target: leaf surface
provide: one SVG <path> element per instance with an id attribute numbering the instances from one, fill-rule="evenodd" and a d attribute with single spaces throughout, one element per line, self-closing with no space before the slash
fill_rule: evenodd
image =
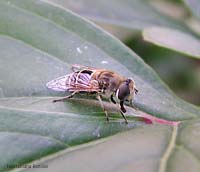
<path id="1" fill-rule="evenodd" d="M 133 117 L 142 114 L 152 115 L 167 120 L 176 121 L 193 120 L 198 119 L 200 113 L 199 108 L 185 102 L 176 97 L 160 79 L 154 71 L 147 65 L 133 52 L 116 39 L 90 22 L 78 16 L 67 10 L 43 1 L 35 0 L 25 1 L 27 0 L 1 0 L 0 5 L 0 73 L 0 139 L 2 144 L 0 146 L 0 170 L 10 169 L 14 168 L 16 164 L 24 164 L 64 149 L 102 138 L 127 130 L 136 134 L 140 127 L 146 126 L 145 122 Z M 52 100 L 59 96 L 64 96 L 65 94 L 51 91 L 46 88 L 45 84 L 50 80 L 70 72 L 71 64 L 76 64 L 111 69 L 127 77 L 131 77 L 135 80 L 139 93 L 135 98 L 134 102 L 141 111 L 137 111 L 127 106 L 127 114 L 130 125 L 125 125 L 123 120 L 119 114 L 117 106 L 107 102 L 105 105 L 111 116 L 110 124 L 105 121 L 105 116 L 98 102 L 91 98 L 87 99 L 87 96 L 77 97 L 67 102 L 53 104 Z M 171 126 L 162 126 L 167 133 L 164 138 L 168 144 L 171 133 Z M 151 135 L 154 135 L 153 130 L 159 132 L 159 127 L 152 125 L 153 129 Z M 163 153 L 158 151 L 157 156 Z M 138 139 L 142 144 L 142 140 Z M 116 138 L 121 136 L 116 135 Z"/>
<path id="2" fill-rule="evenodd" d="M 159 46 L 174 50 L 175 51 L 182 53 L 191 57 L 200 58 L 200 40 L 193 36 L 180 31 L 167 28 L 155 27 L 151 27 L 153 28 L 148 28 L 143 31 L 143 35 L 144 39 L 145 40 Z"/>

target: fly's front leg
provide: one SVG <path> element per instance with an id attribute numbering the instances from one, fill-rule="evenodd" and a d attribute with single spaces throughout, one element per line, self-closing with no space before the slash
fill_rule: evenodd
<path id="1" fill-rule="evenodd" d="M 78 91 L 74 91 L 71 95 L 58 99 L 53 100 L 53 103 L 57 102 L 64 101 L 73 97 L 77 92 Z"/>
<path id="2" fill-rule="evenodd" d="M 113 93 L 110 98 L 111 101 L 115 104 L 116 104 L 116 102 L 113 97 Z"/>
<path id="3" fill-rule="evenodd" d="M 120 107 L 121 111 L 125 113 L 126 111 L 126 109 L 124 107 L 124 101 L 122 99 L 120 102 Z"/>
<path id="4" fill-rule="evenodd" d="M 128 124 L 128 122 L 125 116 L 121 110 L 120 111 L 120 112 L 124 119 L 126 124 Z"/>
<path id="5" fill-rule="evenodd" d="M 120 103 L 120 112 L 124 119 L 126 124 L 128 124 L 128 122 L 124 114 L 126 111 L 126 109 L 124 107 L 124 101 L 121 100 Z"/>
<path id="6" fill-rule="evenodd" d="M 100 95 L 98 94 L 97 93 L 97 98 L 99 101 L 102 108 L 105 113 L 106 117 L 106 120 L 109 121 L 109 119 L 107 111 L 106 111 L 104 106 Z"/>

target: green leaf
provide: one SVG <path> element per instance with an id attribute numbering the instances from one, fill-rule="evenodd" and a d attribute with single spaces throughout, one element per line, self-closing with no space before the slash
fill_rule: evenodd
<path id="1" fill-rule="evenodd" d="M 12 168 L 16 165 L 26 163 L 44 156 L 72 146 L 84 143 L 114 134 L 121 131 L 130 129 L 142 124 L 142 122 L 131 122 L 127 126 L 123 123 L 119 122 L 119 118 L 117 115 L 110 123 L 106 123 L 104 115 L 99 107 L 94 105 L 86 106 L 85 101 L 81 103 L 76 101 L 68 104 L 62 103 L 52 106 L 52 98 L 15 98 L 1 99 L 0 116 L 0 141 L 1 139 L 0 152 L 1 156 L 0 163 L 1 170 L 8 168 Z M 14 106 L 11 105 L 13 102 Z"/>
<path id="2" fill-rule="evenodd" d="M 148 27 L 157 26 L 162 26 L 184 30 L 189 30 L 179 22 L 171 18 L 166 16 L 159 12 L 151 5 L 149 1 L 143 0 L 144 1 L 138 0 L 111 0 L 107 1 L 107 0 L 96 1 L 90 0 L 79 0 L 78 2 L 74 1 L 66 0 L 49 0 L 52 2 L 60 5 L 77 13 L 94 21 L 102 23 L 115 25 L 120 26 L 131 29 L 141 30 Z"/>
<path id="3" fill-rule="evenodd" d="M 199 163 L 200 153 L 199 149 L 200 139 L 199 140 L 200 120 L 195 121 L 185 122 L 179 126 L 173 126 L 175 127 L 157 125 L 138 128 L 102 140 L 85 145 L 80 146 L 60 152 L 49 158 L 41 160 L 39 164 L 42 166 L 48 166 L 48 168 L 42 169 L 44 172 L 48 171 L 50 169 L 53 171 L 63 171 L 63 169 L 67 169 L 73 172 L 77 171 L 81 171 L 85 172 L 89 170 L 98 172 L 103 171 L 125 171 L 130 172 L 134 170 L 148 172 L 188 172 L 186 171 L 196 172 L 200 171 L 200 165 Z M 36 172 L 41 170 L 41 169 L 34 169 L 32 170 L 26 170 Z"/>
<path id="4" fill-rule="evenodd" d="M 160 123 L 168 123 L 162 119 L 174 121 L 184 121 L 197 119 L 200 115 L 199 108 L 189 104 L 177 98 L 159 78 L 155 72 L 147 65 L 133 52 L 116 39 L 90 22 L 78 16 L 67 10 L 40 0 L 1 0 L 0 5 L 0 74 L 0 137 L 1 142 L 0 149 L 0 170 L 10 169 L 22 164 L 37 160 L 42 157 L 73 146 L 82 144 L 134 128 L 130 133 L 135 133 L 147 127 L 142 133 L 149 131 L 146 136 L 158 133 L 157 138 L 160 138 L 160 127 L 167 133 L 171 131 L 170 126 L 161 126 L 152 125 L 150 131 L 144 122 L 132 116 L 140 116 L 145 117 L 150 114 L 163 119 L 150 118 Z M 47 90 L 45 85 L 48 81 L 71 72 L 70 67 L 73 63 L 78 63 L 82 65 L 111 69 L 120 73 L 125 76 L 134 78 L 139 92 L 134 101 L 140 110 L 138 111 L 126 106 L 129 124 L 125 125 L 117 106 L 107 102 L 105 105 L 111 115 L 109 124 L 105 120 L 105 116 L 98 102 L 93 99 L 86 99 L 86 96 L 75 98 L 69 101 L 55 104 L 51 102 L 57 96 L 62 96 L 66 95 Z M 157 147 L 159 145 L 153 137 L 151 140 L 146 139 L 146 144 Z M 168 135 L 163 135 L 165 144 L 171 141 Z M 176 122 L 167 122 L 173 126 L 177 124 Z M 138 139 L 138 145 L 142 144 L 143 140 Z M 115 137 L 124 140 L 120 134 Z M 144 154 L 141 154 L 140 158 L 145 160 Z M 142 150 L 143 147 L 138 147 L 138 152 Z M 118 149 L 119 152 L 123 152 L 123 149 Z M 159 148 L 158 154 L 162 153 Z M 109 146 L 114 147 L 115 143 Z"/>
<path id="5" fill-rule="evenodd" d="M 151 28 L 144 29 L 143 34 L 144 40 L 145 40 L 152 43 L 157 45 L 163 47 L 174 50 L 175 51 L 191 56 L 191 57 L 200 58 L 200 40 L 193 36 L 177 30 L 166 28 L 157 27 L 153 27 Z"/>
<path id="6" fill-rule="evenodd" d="M 167 17 L 162 13 L 157 10 L 154 6 L 159 6 L 159 2 L 154 2 L 143 0 L 144 1 L 138 0 L 108 0 L 110 1 L 104 0 L 99 1 L 87 0 L 79 0 L 79 2 L 67 0 L 49 0 L 52 2 L 60 5 L 94 21 L 105 24 L 109 24 L 117 26 L 124 28 L 132 29 L 141 31 L 144 33 L 148 32 L 147 35 L 145 33 L 144 39 L 156 45 L 165 47 L 171 50 L 180 52 L 191 57 L 199 58 L 199 40 L 193 32 L 196 32 L 196 23 L 190 23 L 188 22 L 189 28 L 179 19 L 176 20 L 171 17 Z M 161 36 L 156 33 L 150 33 L 152 27 L 167 28 L 171 29 L 166 31 L 164 30 Z M 192 1 L 188 1 L 187 3 L 194 7 L 198 12 L 198 4 L 196 0 Z M 170 12 L 178 9 L 170 9 L 175 6 L 167 7 L 167 4 L 161 4 L 170 11 Z M 188 46 L 188 41 L 192 41 L 192 45 Z M 177 39 L 180 37 L 181 40 Z M 159 39 L 164 39 L 164 41 Z"/>
<path id="7" fill-rule="evenodd" d="M 128 132 L 125 132 L 112 137 L 107 138 L 100 141 L 94 142 L 88 145 L 84 145 L 67 150 L 59 153 L 48 159 L 41 161 L 41 165 L 48 165 L 48 168 L 42 170 L 47 171 L 50 169 L 53 171 L 62 171 L 63 169 L 67 169 L 73 172 L 82 170 L 83 172 L 90 171 L 110 171 L 108 172 L 117 171 L 127 171 L 127 172 L 135 170 L 136 171 L 144 171 L 153 172 L 158 171 L 158 165 L 161 158 L 164 154 L 171 136 L 172 128 L 168 126 L 144 126 L 146 127 L 138 128 L 134 129 Z"/>

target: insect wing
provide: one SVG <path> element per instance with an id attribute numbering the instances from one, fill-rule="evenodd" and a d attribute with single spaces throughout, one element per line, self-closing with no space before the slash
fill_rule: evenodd
<path id="1" fill-rule="evenodd" d="M 60 77 L 53 80 L 52 80 L 46 84 L 46 87 L 55 91 L 68 91 L 69 88 L 67 87 L 66 82 L 70 76 L 70 73 L 69 75 L 65 75 Z"/>
<path id="2" fill-rule="evenodd" d="M 81 91 L 88 92 L 99 91 L 99 88 L 97 84 L 97 86 L 91 85 L 91 74 L 78 72 L 73 72 L 73 73 L 66 75 L 60 77 L 51 81 L 46 84 L 47 88 L 51 89 L 55 91 L 70 91 L 68 92 Z"/>

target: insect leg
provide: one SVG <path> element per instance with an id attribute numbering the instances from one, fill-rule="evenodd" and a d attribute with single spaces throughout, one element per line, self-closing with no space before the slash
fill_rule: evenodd
<path id="1" fill-rule="evenodd" d="M 52 101 L 55 102 L 53 103 L 66 100 L 72 98 L 77 92 L 78 94 L 78 91 L 74 91 L 73 93 L 68 96 L 64 97 L 60 99 L 56 99 Z"/>
<path id="2" fill-rule="evenodd" d="M 121 111 L 125 113 L 126 111 L 126 109 L 124 107 L 124 101 L 122 99 L 120 102 L 120 107 Z"/>
<path id="3" fill-rule="evenodd" d="M 99 101 L 102 108 L 105 113 L 106 117 L 106 120 L 109 121 L 109 119 L 107 111 L 106 111 L 104 106 L 100 95 L 98 94 L 97 93 L 97 98 Z"/>
<path id="4" fill-rule="evenodd" d="M 113 93 L 110 98 L 111 101 L 115 104 L 116 104 L 116 102 L 113 97 Z"/>
<path id="5" fill-rule="evenodd" d="M 120 112 L 124 119 L 126 124 L 128 124 L 128 122 L 124 114 L 122 114 L 126 112 L 126 108 L 125 110 L 124 105 L 123 103 L 125 102 L 121 100 L 120 103 L 121 109 L 120 107 Z"/>
<path id="6" fill-rule="evenodd" d="M 128 124 L 128 122 L 125 116 L 121 110 L 120 111 L 120 112 L 124 119 L 126 124 Z"/>

